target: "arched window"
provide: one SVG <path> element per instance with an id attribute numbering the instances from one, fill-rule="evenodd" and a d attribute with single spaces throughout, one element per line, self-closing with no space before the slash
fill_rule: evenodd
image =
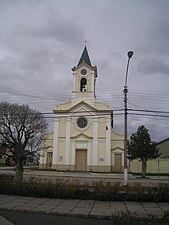
<path id="1" fill-rule="evenodd" d="M 86 78 L 82 78 L 81 80 L 80 91 L 82 92 L 86 92 L 87 82 Z"/>

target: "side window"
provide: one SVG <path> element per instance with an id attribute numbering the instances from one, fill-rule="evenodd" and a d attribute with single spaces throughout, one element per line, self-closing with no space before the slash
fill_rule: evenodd
<path id="1" fill-rule="evenodd" d="M 80 92 L 86 92 L 87 88 L 87 82 L 86 78 L 82 78 L 81 80 L 80 87 Z"/>

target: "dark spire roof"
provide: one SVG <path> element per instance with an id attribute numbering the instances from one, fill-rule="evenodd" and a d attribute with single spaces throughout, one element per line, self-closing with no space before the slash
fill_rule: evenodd
<path id="1" fill-rule="evenodd" d="M 91 64 L 90 60 L 86 46 L 85 47 L 82 54 L 78 64 L 77 66 L 78 66 L 82 63 L 84 62 L 85 63 L 89 65 L 90 67 L 91 65 Z"/>

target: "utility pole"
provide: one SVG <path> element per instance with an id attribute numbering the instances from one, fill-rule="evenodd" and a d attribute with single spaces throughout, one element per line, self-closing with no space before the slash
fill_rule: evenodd
<path id="1" fill-rule="evenodd" d="M 133 53 L 134 52 L 130 51 L 126 54 L 128 55 L 128 59 L 126 71 L 125 81 L 124 90 L 123 89 L 124 95 L 124 186 L 128 185 L 127 184 L 128 176 L 127 159 L 127 114 L 128 116 L 127 109 L 127 99 L 128 101 L 127 97 L 128 89 L 127 82 L 128 72 L 129 64 L 130 60 L 133 55 Z"/>

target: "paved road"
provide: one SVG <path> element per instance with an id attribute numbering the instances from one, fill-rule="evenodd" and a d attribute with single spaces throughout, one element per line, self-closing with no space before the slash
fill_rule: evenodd
<path id="1" fill-rule="evenodd" d="M 24 173 L 24 179 L 35 178 L 41 180 L 43 179 L 48 180 L 56 181 L 57 180 L 67 181 L 78 180 L 82 185 L 85 182 L 89 184 L 92 184 L 93 182 L 97 182 L 101 180 L 104 182 L 111 182 L 109 183 L 119 182 L 123 183 L 123 174 L 113 174 L 109 173 L 105 174 L 99 173 L 86 173 L 68 172 L 40 171 L 30 170 L 29 167 L 26 167 Z M 128 175 L 128 183 L 133 183 L 135 182 L 144 184 L 149 185 L 157 183 L 169 183 L 169 176 L 150 176 L 145 179 L 143 179 L 140 177 L 136 176 Z M 0 167 L 0 174 L 15 174 L 15 173 L 11 167 L 6 168 Z"/>
<path id="2" fill-rule="evenodd" d="M 9 221 L 16 225 L 113 225 L 112 221 L 105 219 L 89 218 L 66 216 L 51 215 L 37 214 L 29 212 L 13 211 L 0 210 L 0 214 L 4 217 Z"/>
<path id="3" fill-rule="evenodd" d="M 12 223 L 7 219 L 4 217 L 0 215 L 0 225 L 13 225 L 13 223 Z M 1 211 L 1 210 L 0 209 L 0 211 Z"/>

